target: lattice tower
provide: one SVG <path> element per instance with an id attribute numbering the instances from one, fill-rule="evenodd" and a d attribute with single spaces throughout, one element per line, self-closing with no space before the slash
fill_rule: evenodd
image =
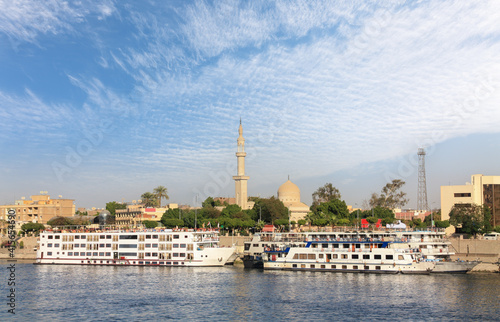
<path id="1" fill-rule="evenodd" d="M 425 164 L 425 156 L 426 154 L 424 148 L 418 148 L 418 158 L 419 162 L 418 169 L 418 188 L 417 211 L 427 211 L 429 210 L 428 206 L 427 195 L 426 183 Z"/>

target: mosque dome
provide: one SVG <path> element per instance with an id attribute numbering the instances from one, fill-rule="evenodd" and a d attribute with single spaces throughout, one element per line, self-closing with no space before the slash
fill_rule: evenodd
<path id="1" fill-rule="evenodd" d="M 289 180 L 283 184 L 279 187 L 278 192 L 278 199 L 284 203 L 291 202 L 300 202 L 300 190 L 297 185 L 296 185 Z"/>

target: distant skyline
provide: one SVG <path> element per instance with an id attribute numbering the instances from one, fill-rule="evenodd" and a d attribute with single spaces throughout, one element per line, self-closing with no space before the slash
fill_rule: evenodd
<path id="1" fill-rule="evenodd" d="M 302 201 L 311 205 L 313 191 L 331 181 L 348 204 L 359 207 L 391 179 L 404 179 L 409 209 L 417 206 L 417 148 L 426 147 L 428 206 L 440 208 L 440 185 L 465 184 L 472 174 L 500 175 L 500 23 L 500 1 L 396 1 L 392 2 L 358 1 L 341 2 L 323 1 L 147 1 L 22 1 L 0 2 L 0 150 L 2 154 L 0 172 L 0 204 L 5 204 L 46 190 L 53 197 L 73 198 L 77 207 L 104 207 L 107 201 L 131 201 L 160 185 L 168 187 L 169 202 L 194 205 L 198 194 L 198 206 L 208 196 L 235 197 L 232 176 L 236 174 L 236 141 L 241 116 L 244 132 L 249 196 L 270 197 L 289 178 L 300 187 Z"/>

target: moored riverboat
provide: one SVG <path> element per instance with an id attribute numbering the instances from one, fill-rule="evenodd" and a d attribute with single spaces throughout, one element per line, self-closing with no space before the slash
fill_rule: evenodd
<path id="1" fill-rule="evenodd" d="M 223 266 L 235 252 L 235 247 L 219 247 L 219 232 L 215 230 L 181 230 L 161 229 L 159 230 L 116 230 L 94 231 L 79 230 L 59 231 L 44 231 L 40 236 L 36 264 L 63 264 L 86 265 L 110 265 L 187 266 Z"/>
<path id="2" fill-rule="evenodd" d="M 263 257 L 263 266 L 265 270 L 292 270 L 315 271 L 350 272 L 377 273 L 429 274 L 436 264 L 430 261 L 425 261 L 419 248 L 408 248 L 405 240 L 391 240 L 368 238 L 330 238 L 329 233 L 315 233 L 307 236 L 303 244 L 290 244 L 279 247 L 265 249 Z"/>

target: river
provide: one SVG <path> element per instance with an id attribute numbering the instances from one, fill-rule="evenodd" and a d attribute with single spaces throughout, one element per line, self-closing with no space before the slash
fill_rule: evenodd
<path id="1" fill-rule="evenodd" d="M 15 315 L 8 313 L 7 300 L 0 312 L 0 321 L 14 318 L 19 321 L 36 320 L 92 320 L 96 321 L 161 320 L 169 319 L 186 320 L 210 320 L 233 321 L 264 320 L 479 320 L 498 320 L 500 309 L 500 274 L 436 275 L 387 275 L 311 272 L 273 272 L 232 267 L 217 268 L 64 266 L 38 265 L 17 263 L 15 273 L 15 294 L 16 302 Z M 2 266 L 2 295 L 5 300 L 9 294 L 6 269 L 8 265 L 4 262 Z"/>

